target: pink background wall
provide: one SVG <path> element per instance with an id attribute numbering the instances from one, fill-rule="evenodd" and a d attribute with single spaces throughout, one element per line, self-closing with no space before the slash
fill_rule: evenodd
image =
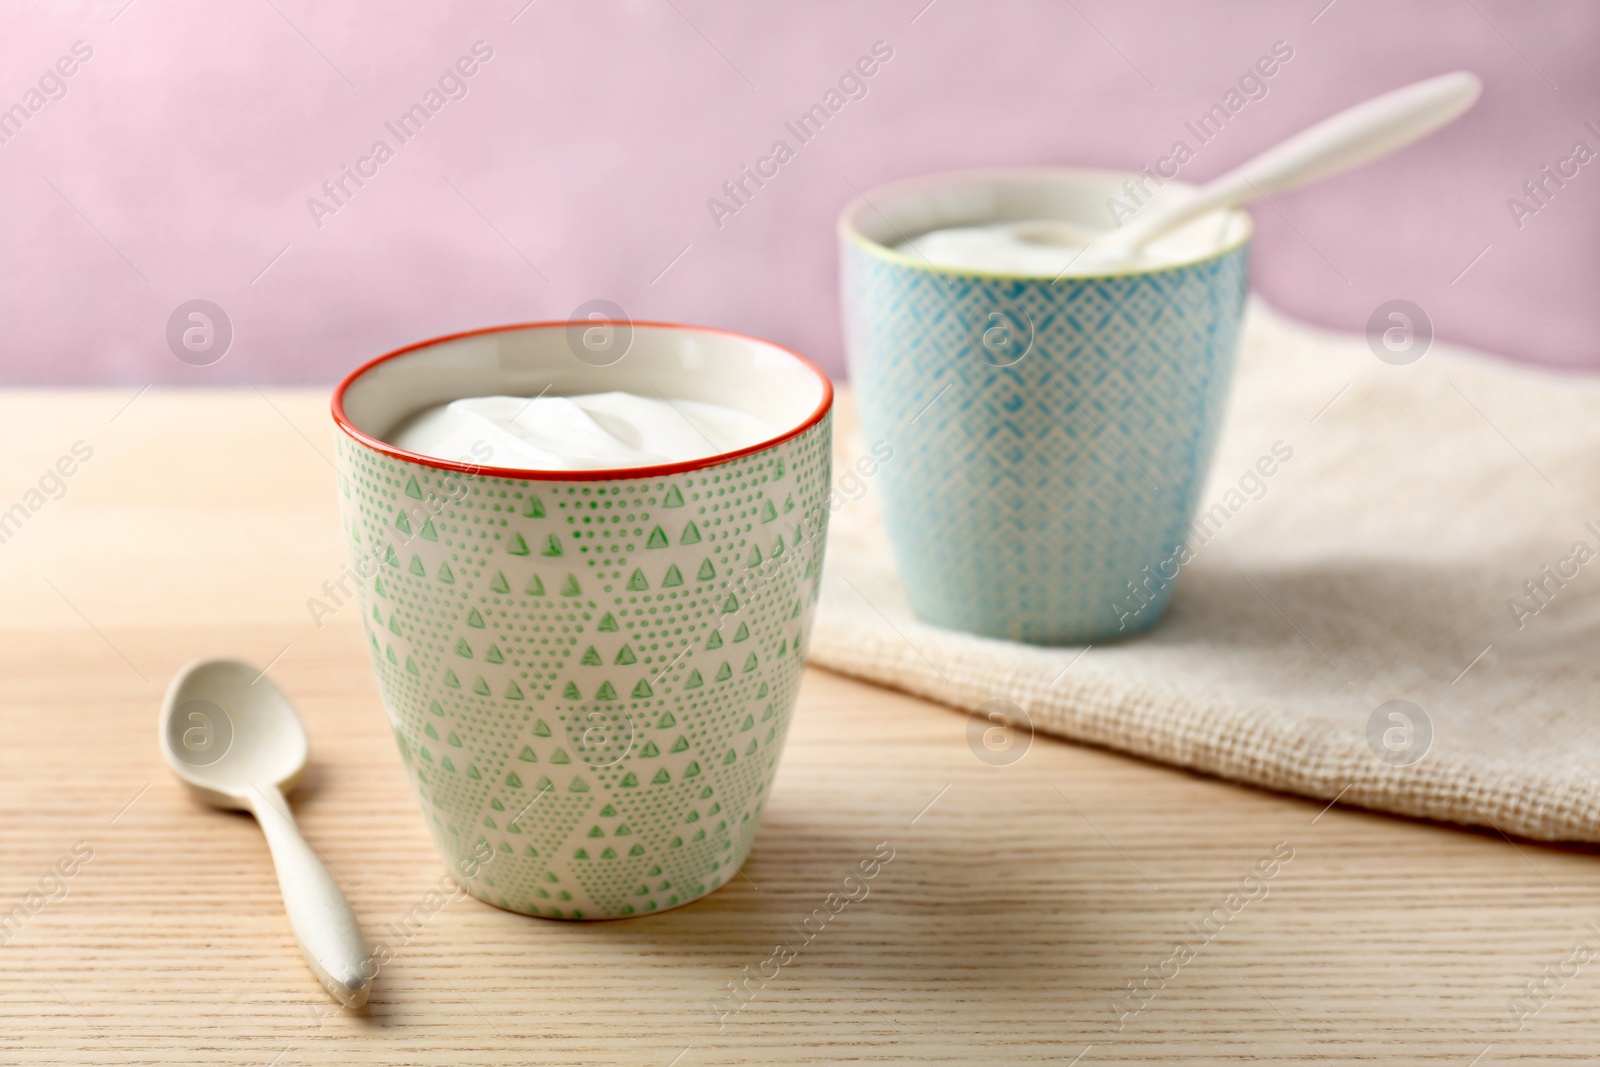
<path id="1" fill-rule="evenodd" d="M 1600 151 L 1600 63 L 1600 7 L 1579 1 L 1333 0 L 1209 3 L 1011 0 L 814 0 L 786 5 L 675 0 L 507 0 L 490 4 L 137 1 L 88 4 L 7 4 L 0 20 L 0 108 L 20 100 L 80 38 L 94 53 L 0 148 L 0 380 L 12 382 L 328 382 L 378 352 L 428 336 L 492 323 L 565 317 L 586 299 L 609 298 L 634 316 L 706 323 L 762 334 L 842 370 L 832 219 L 855 190 L 923 172 L 983 165 L 1069 163 L 1130 167 L 1155 160 L 1277 40 L 1295 55 L 1182 173 L 1203 181 L 1313 120 L 1382 90 L 1461 66 L 1481 73 L 1486 95 L 1458 124 L 1399 156 L 1257 209 L 1256 288 L 1287 312 L 1357 331 L 1380 302 L 1406 297 L 1426 309 L 1439 336 L 1546 365 L 1600 368 L 1600 163 L 1587 166 L 1519 229 L 1505 201 L 1581 138 Z M 224 360 L 202 368 L 179 362 L 165 342 L 169 314 L 196 297 L 224 307 L 236 335 Z M 800 146 L 784 129 L 880 39 L 894 55 L 813 141 Z M 481 39 L 494 53 L 408 144 L 384 130 Z M 719 229 L 705 202 L 783 137 L 796 157 Z M 395 155 L 318 228 L 305 202 L 382 137 Z"/>

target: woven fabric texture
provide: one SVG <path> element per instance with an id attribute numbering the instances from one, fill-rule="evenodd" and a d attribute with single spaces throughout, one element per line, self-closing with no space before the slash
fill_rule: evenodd
<path id="1" fill-rule="evenodd" d="M 894 442 L 864 442 L 842 398 L 824 592 L 810 652 L 814 664 L 981 714 L 1000 708 L 1017 726 L 1307 797 L 1548 840 L 1600 842 L 1600 390 L 1600 380 L 1530 370 L 1437 343 L 1405 366 L 1381 361 L 1364 337 L 1333 335 L 1287 320 L 1256 301 L 1250 310 L 1227 422 L 1168 612 L 1144 635 L 1087 647 L 1046 648 L 975 637 L 925 625 L 907 607 L 877 509 L 874 463 Z"/>

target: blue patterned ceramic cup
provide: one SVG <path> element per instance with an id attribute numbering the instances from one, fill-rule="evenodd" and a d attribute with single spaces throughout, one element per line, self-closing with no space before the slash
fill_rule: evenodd
<path id="1" fill-rule="evenodd" d="M 851 374 L 867 439 L 890 442 L 896 459 L 880 473 L 881 503 L 904 586 L 914 610 L 929 623 L 985 635 L 1048 644 L 1105 640 L 1146 629 L 1161 616 L 1188 553 L 1185 543 L 1225 406 L 1247 291 L 1248 214 L 1236 210 L 1203 216 L 1167 239 L 1160 266 L 1063 279 L 934 267 L 919 255 L 894 251 L 901 242 L 940 228 L 1045 218 L 1104 229 L 1109 199 L 1128 200 L 1125 183 L 1142 175 L 1074 169 L 1025 169 L 935 176 L 880 188 L 849 207 L 840 218 L 843 308 Z"/>

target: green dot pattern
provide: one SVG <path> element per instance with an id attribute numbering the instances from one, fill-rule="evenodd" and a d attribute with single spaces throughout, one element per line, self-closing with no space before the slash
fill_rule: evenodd
<path id="1" fill-rule="evenodd" d="M 338 446 L 342 518 L 367 639 L 393 732 L 436 844 L 469 893 L 509 910 L 559 919 L 599 919 L 642 914 L 688 903 L 728 881 L 748 855 L 794 706 L 818 591 L 826 529 L 831 418 L 769 449 L 701 470 L 663 477 L 579 482 L 504 479 L 445 471 L 385 456 L 341 435 Z"/>

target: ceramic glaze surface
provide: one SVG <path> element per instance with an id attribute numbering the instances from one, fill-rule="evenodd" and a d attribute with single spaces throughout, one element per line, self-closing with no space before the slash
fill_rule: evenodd
<path id="1" fill-rule="evenodd" d="M 1247 245 L 1190 264 L 1143 273 L 1052 280 L 932 269 L 859 237 L 845 236 L 841 283 L 851 370 L 867 438 L 891 441 L 897 460 L 882 472 L 884 514 L 907 595 L 918 614 L 935 625 L 1042 644 L 1093 641 L 1134 633 L 1155 623 L 1167 604 L 1180 566 L 1173 553 L 1184 543 L 1225 405 L 1247 288 Z"/>
<path id="2" fill-rule="evenodd" d="M 830 416 L 796 436 L 726 463 L 661 477 L 539 481 L 457 473 L 386 456 L 343 434 L 338 444 L 342 513 L 370 649 L 397 743 L 447 867 L 472 894 L 509 910 L 562 919 L 618 918 L 686 904 L 729 880 L 747 855 L 771 782 L 800 680 L 820 574 L 827 510 Z"/>

